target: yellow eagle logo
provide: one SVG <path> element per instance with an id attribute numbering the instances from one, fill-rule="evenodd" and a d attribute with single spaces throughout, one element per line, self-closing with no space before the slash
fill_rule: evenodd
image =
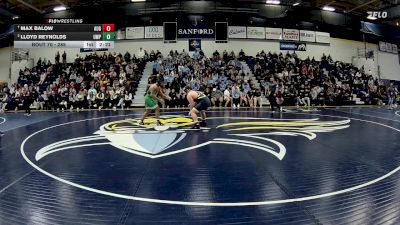
<path id="1" fill-rule="evenodd" d="M 204 146 L 213 144 L 232 145 L 236 145 L 268 152 L 282 161 L 286 153 L 286 147 L 281 143 L 270 138 L 273 136 L 302 136 L 311 140 L 315 139 L 318 133 L 325 132 L 331 132 L 347 128 L 351 125 L 349 119 L 335 121 L 322 121 L 318 118 L 308 119 L 286 119 L 227 117 L 215 117 L 207 118 L 212 128 L 203 128 L 200 130 L 194 130 L 190 128 L 194 123 L 192 119 L 184 116 L 163 116 L 161 120 L 163 126 L 157 126 L 155 117 L 144 120 L 144 125 L 139 125 L 139 119 L 128 119 L 110 122 L 102 125 L 94 135 L 69 139 L 50 144 L 42 148 L 36 153 L 35 157 L 37 161 L 48 155 L 58 151 L 93 146 L 106 145 L 110 145 L 127 152 L 149 158 L 156 158 L 165 157 L 187 151 L 200 149 Z M 201 136 L 202 141 L 197 142 L 186 140 L 195 137 Z M 186 143 L 185 147 L 176 147 L 180 142 L 180 146 Z"/>

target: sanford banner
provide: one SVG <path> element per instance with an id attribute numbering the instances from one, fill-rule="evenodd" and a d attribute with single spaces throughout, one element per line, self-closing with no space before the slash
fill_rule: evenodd
<path id="1" fill-rule="evenodd" d="M 195 25 L 191 24 L 179 24 L 178 22 L 177 34 L 177 38 L 182 38 L 186 39 L 191 38 L 198 39 L 207 38 L 214 39 L 215 37 L 215 25 L 211 25 L 199 24 Z"/>
<path id="2" fill-rule="evenodd" d="M 280 42 L 280 50 L 284 50 L 301 51 L 306 51 L 306 43 L 287 42 Z"/>

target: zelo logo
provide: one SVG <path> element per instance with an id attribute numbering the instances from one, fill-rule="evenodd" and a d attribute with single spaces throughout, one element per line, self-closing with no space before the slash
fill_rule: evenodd
<path id="1" fill-rule="evenodd" d="M 368 18 L 373 18 L 377 19 L 376 18 L 380 19 L 387 18 L 388 14 L 386 11 L 381 12 L 377 11 L 370 11 L 366 12 L 368 13 Z"/>

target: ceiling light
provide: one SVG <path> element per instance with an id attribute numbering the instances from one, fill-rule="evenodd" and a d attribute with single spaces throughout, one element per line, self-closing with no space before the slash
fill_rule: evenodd
<path id="1" fill-rule="evenodd" d="M 300 5 L 300 2 L 297 2 L 292 5 L 294 6 Z"/>
<path id="2" fill-rule="evenodd" d="M 19 16 L 13 16 L 12 19 L 15 20 L 19 19 Z"/>
<path id="3" fill-rule="evenodd" d="M 145 2 L 147 0 L 131 0 L 131 2 Z"/>
<path id="4" fill-rule="evenodd" d="M 270 4 L 279 5 L 280 3 L 280 1 L 278 0 L 267 0 L 266 3 L 266 4 Z"/>
<path id="5" fill-rule="evenodd" d="M 370 20 L 377 20 L 377 17 L 374 17 L 370 15 L 369 14 L 366 18 Z"/>
<path id="6" fill-rule="evenodd" d="M 322 9 L 326 11 L 331 11 L 331 12 L 335 11 L 335 8 L 328 6 L 324 6 Z"/>
<path id="7" fill-rule="evenodd" d="M 53 10 L 57 12 L 59 11 L 63 11 L 67 9 L 66 8 L 65 6 L 56 6 L 58 7 L 54 7 Z"/>

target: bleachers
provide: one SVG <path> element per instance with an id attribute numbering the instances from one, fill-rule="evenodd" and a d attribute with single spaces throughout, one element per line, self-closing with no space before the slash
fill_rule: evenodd
<path id="1" fill-rule="evenodd" d="M 199 90 L 212 89 L 219 86 L 222 91 L 236 84 L 242 89 L 241 83 L 247 78 L 253 90 L 261 89 L 261 101 L 264 106 L 269 104 L 267 93 L 271 84 L 270 77 L 274 77 L 276 81 L 283 82 L 286 91 L 290 85 L 290 80 L 286 77 L 277 76 L 284 68 L 295 68 L 295 72 L 291 76 L 297 78 L 296 87 L 297 92 L 306 80 L 310 82 L 306 94 L 311 94 L 311 88 L 317 85 L 323 88 L 323 94 L 329 94 L 329 100 L 326 96 L 324 103 L 335 105 L 340 104 L 349 105 L 373 104 L 378 100 L 387 102 L 384 87 L 392 81 L 386 80 L 380 80 L 380 85 L 376 79 L 373 85 L 378 93 L 366 89 L 369 77 L 351 65 L 333 61 L 328 57 L 320 61 L 302 60 L 294 57 L 290 62 L 292 55 L 274 55 L 242 56 L 238 57 L 226 52 L 220 55 L 207 58 L 203 61 L 199 55 L 195 58 L 187 55 L 183 56 L 178 53 L 164 57 L 158 53 L 144 59 L 130 59 L 126 62 L 121 56 L 108 54 L 102 55 L 90 55 L 84 58 L 79 58 L 73 63 L 58 63 L 50 65 L 40 63 L 30 71 L 22 71 L 18 80 L 18 84 L 13 93 L 7 93 L 7 99 L 3 99 L 3 103 L 15 101 L 20 105 L 19 98 L 14 92 L 22 93 L 25 84 L 31 89 L 38 89 L 37 95 L 49 95 L 44 99 L 51 97 L 55 102 L 52 107 L 57 107 L 58 101 L 66 100 L 73 89 L 79 91 L 80 86 L 87 90 L 93 85 L 97 91 L 117 95 L 116 99 L 124 101 L 126 107 L 144 107 L 144 97 L 147 87 L 147 82 L 150 75 L 162 73 L 167 79 L 169 73 L 180 75 L 173 78 L 174 82 L 169 81 L 165 91 L 170 91 L 169 84 L 175 83 L 174 87 L 178 93 L 182 87 L 189 84 L 182 84 L 189 74 L 191 78 L 188 82 L 193 85 L 193 79 L 200 83 Z M 226 74 L 226 81 L 211 82 L 211 73 Z M 83 77 L 82 85 L 76 84 L 75 80 L 70 80 L 70 74 L 75 73 Z M 118 104 L 110 96 L 110 100 L 104 99 L 106 107 L 114 107 Z M 178 71 L 178 63 L 187 62 L 185 75 Z M 126 79 L 120 77 L 118 73 L 127 73 L 129 63 L 132 67 Z M 354 81 L 356 71 L 362 75 L 357 85 Z M 253 71 L 257 62 L 261 64 L 261 71 Z M 43 70 L 48 72 L 45 79 L 41 81 L 41 77 Z M 123 100 L 129 92 L 133 100 Z M 201 69 L 194 69 L 205 62 L 205 66 Z M 296 101 L 292 100 L 283 104 L 291 104 Z M 177 81 L 182 82 L 176 87 Z M 54 90 L 49 90 L 51 84 Z M 34 101 L 39 101 L 36 95 Z M 332 90 L 328 93 L 328 86 Z M 161 60 L 162 64 L 156 64 Z M 69 87 L 65 90 L 65 84 Z M 58 92 L 52 95 L 52 91 Z M 116 74 L 112 74 L 114 69 Z M 205 76 L 209 76 L 205 81 Z"/>

